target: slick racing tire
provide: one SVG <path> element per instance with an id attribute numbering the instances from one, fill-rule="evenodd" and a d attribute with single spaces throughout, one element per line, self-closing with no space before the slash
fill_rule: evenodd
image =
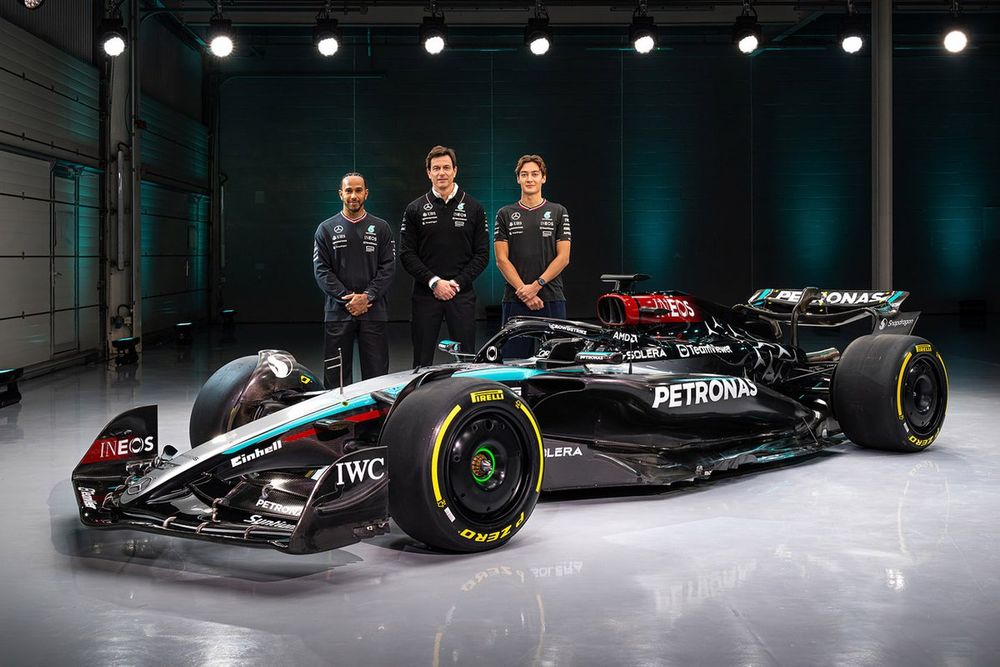
<path id="1" fill-rule="evenodd" d="M 834 414 L 846 436 L 856 444 L 864 447 L 899 452 L 916 452 L 925 450 L 937 437 L 944 421 L 949 391 L 947 373 L 941 354 L 927 340 L 914 336 L 881 335 L 858 337 L 846 348 L 834 374 L 832 392 Z"/>
<path id="2" fill-rule="evenodd" d="M 258 363 L 258 355 L 250 355 L 233 360 L 217 370 L 204 384 L 198 394 L 192 409 L 189 424 L 189 435 L 192 448 L 222 433 L 227 432 L 232 426 L 230 422 L 231 412 L 239 395 L 249 380 Z"/>
<path id="3" fill-rule="evenodd" d="M 475 379 L 451 378 L 432 382 L 407 396 L 390 413 L 380 439 L 387 448 L 390 514 L 406 533 L 432 548 L 452 552 L 479 552 L 505 545 L 522 527 L 536 504 L 541 487 L 544 460 L 541 437 L 533 412 L 510 390 L 501 384 Z"/>

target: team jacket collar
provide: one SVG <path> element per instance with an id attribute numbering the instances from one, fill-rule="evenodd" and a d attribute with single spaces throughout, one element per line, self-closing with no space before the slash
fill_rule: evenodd
<path id="1" fill-rule="evenodd" d="M 519 199 L 517 204 L 521 209 L 529 211 L 533 211 L 538 209 L 548 203 L 546 199 L 543 198 L 539 204 L 533 207 L 529 207 L 524 205 Z"/>
<path id="2" fill-rule="evenodd" d="M 442 197 L 432 188 L 425 196 L 428 203 L 432 203 L 432 199 L 437 199 L 446 204 L 456 197 L 460 189 L 457 183 L 453 183 L 453 187 L 451 191 L 446 197 Z"/>
<path id="3" fill-rule="evenodd" d="M 367 211 L 360 217 L 355 219 L 348 216 L 341 210 L 340 214 L 346 221 L 351 223 L 356 224 L 364 220 L 368 215 Z"/>

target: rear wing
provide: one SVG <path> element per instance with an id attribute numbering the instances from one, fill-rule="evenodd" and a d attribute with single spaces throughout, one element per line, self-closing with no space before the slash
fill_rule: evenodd
<path id="1" fill-rule="evenodd" d="M 867 318 L 872 319 L 873 333 L 910 334 L 920 313 L 903 313 L 899 311 L 900 304 L 910 295 L 907 291 L 845 290 L 823 289 L 812 287 L 801 289 L 759 289 L 749 298 L 747 304 L 734 306 L 734 310 L 754 314 L 762 318 L 776 322 L 788 322 L 791 326 L 791 343 L 797 345 L 797 326 L 836 327 Z"/>
<path id="2" fill-rule="evenodd" d="M 779 313 L 784 312 L 789 313 L 802 299 L 804 294 L 808 293 L 810 297 L 806 305 L 808 314 L 820 314 L 840 313 L 850 309 L 874 308 L 880 310 L 898 311 L 900 304 L 909 296 L 909 292 L 901 291 L 848 290 L 838 290 L 811 288 L 797 289 L 769 289 L 758 290 L 748 300 L 748 304 L 758 309 Z"/>

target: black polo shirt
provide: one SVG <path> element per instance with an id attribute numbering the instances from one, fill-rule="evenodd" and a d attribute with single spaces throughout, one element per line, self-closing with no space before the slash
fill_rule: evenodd
<path id="1" fill-rule="evenodd" d="M 539 278 L 555 257 L 557 241 L 571 241 L 571 230 L 568 212 L 562 205 L 544 200 L 537 206 L 529 209 L 518 202 L 501 208 L 497 213 L 494 232 L 494 240 L 508 242 L 508 256 L 522 281 L 529 284 Z M 561 274 L 542 287 L 537 295 L 544 301 L 565 301 Z M 506 303 L 516 300 L 515 289 L 507 283 L 503 299 Z"/>

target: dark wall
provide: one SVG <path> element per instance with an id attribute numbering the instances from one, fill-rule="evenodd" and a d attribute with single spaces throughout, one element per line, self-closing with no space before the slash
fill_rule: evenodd
<path id="1" fill-rule="evenodd" d="M 894 230 L 895 279 L 901 288 L 914 290 L 912 302 L 928 310 L 955 311 L 959 300 L 974 299 L 986 300 L 992 311 L 1000 307 L 996 292 L 1000 282 L 1000 58 L 995 55 L 971 53 L 961 58 L 925 55 L 895 58 Z"/>
<path id="2" fill-rule="evenodd" d="M 764 287 L 800 287 L 811 285 L 833 288 L 863 288 L 869 286 L 871 258 L 871 130 L 870 59 L 850 58 L 839 52 L 771 52 L 755 59 L 752 86 L 753 140 L 752 144 L 753 214 L 753 269 L 755 286 Z"/>
<path id="3" fill-rule="evenodd" d="M 311 276 L 311 239 L 317 223 L 340 209 L 336 189 L 341 173 L 356 168 L 369 177 L 369 210 L 398 229 L 404 204 L 428 189 L 422 158 L 435 142 L 459 150 L 459 183 L 484 203 L 489 215 L 519 196 L 512 168 L 519 154 L 536 151 L 546 157 L 550 172 L 544 195 L 569 207 L 574 227 L 573 257 L 566 275 L 570 317 L 592 317 L 601 272 L 640 271 L 654 275 L 650 287 L 683 289 L 726 303 L 744 299 L 758 286 L 868 287 L 870 268 L 870 58 L 850 58 L 835 50 L 769 51 L 748 59 L 719 44 L 661 52 L 645 58 L 630 52 L 570 45 L 537 59 L 518 49 L 450 51 L 432 60 L 413 46 L 375 45 L 370 61 L 364 48 L 341 54 L 331 72 L 363 74 L 360 78 L 236 77 L 222 86 L 222 170 L 226 175 L 226 302 L 246 321 L 319 320 L 323 299 Z M 996 209 L 990 184 L 998 182 L 997 63 L 987 54 L 967 53 L 963 60 L 926 57 L 896 57 L 896 281 L 927 311 L 955 311 L 960 299 L 976 297 L 997 279 Z M 408 319 L 410 279 L 400 267 L 389 308 L 392 319 Z M 504 282 L 492 263 L 476 284 L 481 304 L 498 303 Z M 280 63 L 282 71 L 297 71 L 295 60 Z M 301 60 L 316 71 L 311 54 Z"/>

